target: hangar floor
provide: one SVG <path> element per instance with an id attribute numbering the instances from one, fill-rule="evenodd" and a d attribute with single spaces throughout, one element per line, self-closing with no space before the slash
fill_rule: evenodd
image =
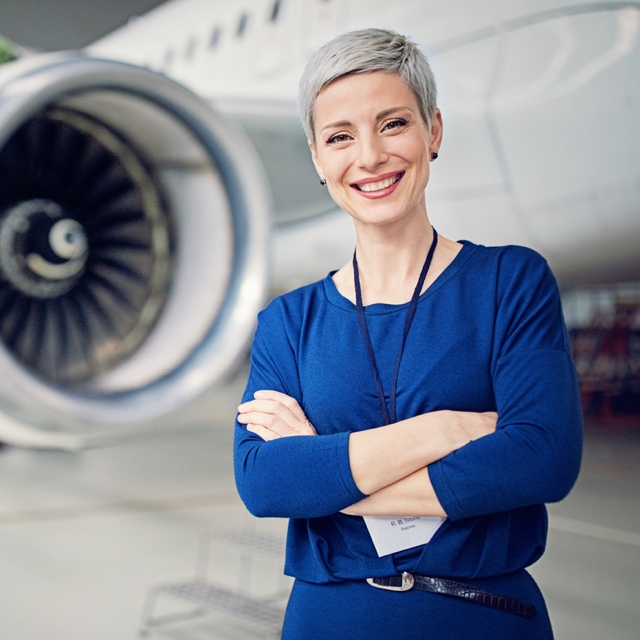
<path id="1" fill-rule="evenodd" d="M 145 597 L 152 586 L 193 578 L 196 547 L 202 533 L 252 529 L 282 539 L 285 523 L 276 520 L 255 522 L 245 511 L 235 494 L 231 462 L 232 422 L 243 381 L 241 376 L 227 388 L 201 402 L 178 428 L 154 433 L 147 437 L 109 448 L 91 450 L 78 454 L 5 449 L 0 452 L 0 601 L 3 639 L 125 640 L 137 638 Z M 558 640 L 637 640 L 640 615 L 640 429 L 588 430 L 582 474 L 571 496 L 561 504 L 552 505 L 548 553 L 531 569 L 547 598 Z M 238 624 L 233 618 L 212 615 L 164 627 L 167 637 L 184 639 L 258 638 L 257 628 Z M 231 550 L 213 550 L 210 559 L 211 579 L 232 589 L 240 572 L 246 577 L 247 566 Z M 283 585 L 278 562 L 253 563 L 252 589 L 255 593 Z"/>

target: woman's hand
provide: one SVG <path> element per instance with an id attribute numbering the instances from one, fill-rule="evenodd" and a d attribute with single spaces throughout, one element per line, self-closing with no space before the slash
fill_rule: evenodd
<path id="1" fill-rule="evenodd" d="M 349 443 L 349 461 L 354 482 L 362 493 L 370 495 L 400 480 L 463 447 L 472 441 L 493 433 L 496 427 L 497 414 L 441 410 L 423 414 L 392 424 L 372 429 L 351 432 Z"/>
<path id="2" fill-rule="evenodd" d="M 447 410 L 443 411 L 438 411 L 428 414 L 432 419 L 436 419 L 445 430 L 450 439 L 450 444 L 451 450 L 446 453 L 450 453 L 474 440 L 494 432 L 496 428 L 498 416 L 497 412 L 485 412 L 481 413 Z"/>
<path id="3" fill-rule="evenodd" d="M 266 441 L 289 436 L 317 435 L 317 432 L 304 413 L 295 399 L 280 392 L 269 390 L 259 390 L 254 393 L 254 400 L 241 404 L 238 408 L 239 413 L 238 420 L 241 424 L 246 424 L 249 431 L 256 434 Z"/>
<path id="4" fill-rule="evenodd" d="M 369 497 L 341 511 L 347 515 L 392 517 L 401 515 L 410 516 L 447 516 L 436 495 L 429 477 L 428 465 L 475 440 L 495 432 L 498 415 L 494 412 L 477 413 L 445 410 L 423 414 L 405 422 L 408 427 L 411 422 L 427 429 L 420 436 L 421 440 L 428 439 L 430 443 L 427 454 L 421 459 L 423 463 L 411 474 L 404 473 L 402 477 L 391 483 L 380 482 L 381 469 L 386 473 L 391 465 L 389 451 L 405 434 L 401 431 L 394 434 L 393 442 L 387 443 L 387 464 L 370 464 L 365 477 L 364 470 L 352 463 L 353 478 L 367 488 L 371 487 L 375 491 L 368 491 Z M 354 459 L 363 453 L 352 448 Z M 419 450 L 420 445 L 417 441 L 413 446 L 413 450 Z M 402 452 L 398 452 L 392 460 L 400 458 Z M 378 484 L 370 484 L 372 480 Z"/>
<path id="5" fill-rule="evenodd" d="M 397 482 L 382 489 L 363 500 L 340 511 L 347 515 L 360 516 L 395 517 L 414 516 L 443 517 L 447 516 L 436 495 L 429 477 L 428 468 L 422 468 Z"/>

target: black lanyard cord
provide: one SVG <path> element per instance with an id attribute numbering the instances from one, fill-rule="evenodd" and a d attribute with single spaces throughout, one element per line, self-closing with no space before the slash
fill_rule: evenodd
<path id="1" fill-rule="evenodd" d="M 396 395 L 398 374 L 405 344 L 417 307 L 418 300 L 434 255 L 438 240 L 438 233 L 433 228 L 433 239 L 408 308 L 405 323 L 403 335 L 398 353 L 396 357 L 395 366 L 391 382 L 390 397 L 390 405 L 388 409 L 383 388 L 375 359 L 375 356 L 366 320 L 362 298 L 357 259 L 355 251 L 353 259 L 354 283 L 355 287 L 357 311 L 362 334 L 371 366 L 380 405 L 384 425 L 396 422 Z"/>

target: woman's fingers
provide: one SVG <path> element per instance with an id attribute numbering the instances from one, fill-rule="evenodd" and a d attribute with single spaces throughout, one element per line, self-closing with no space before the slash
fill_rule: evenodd
<path id="1" fill-rule="evenodd" d="M 283 393 L 271 390 L 260 390 L 255 392 L 254 398 L 261 400 L 263 399 L 268 400 L 273 400 L 279 402 L 289 409 L 296 417 L 299 421 L 306 422 L 307 420 L 306 416 L 296 400 L 294 398 Z"/>
<path id="2" fill-rule="evenodd" d="M 278 437 L 283 437 L 307 435 L 317 435 L 313 427 L 309 422 L 292 425 L 278 416 L 273 414 L 254 411 L 246 411 L 239 414 L 237 419 L 240 424 L 253 425 L 257 425 L 272 432 Z"/>
<path id="3" fill-rule="evenodd" d="M 248 423 L 247 426 L 247 430 L 257 435 L 266 441 L 273 440 L 282 437 L 274 432 L 266 428 L 256 424 Z"/>
<path id="4" fill-rule="evenodd" d="M 259 426 L 272 432 L 278 437 L 285 437 L 293 435 L 298 435 L 295 429 L 282 420 L 272 414 L 268 414 L 257 412 L 249 412 L 238 415 L 238 423 L 249 425 L 250 424 Z"/>
<path id="5" fill-rule="evenodd" d="M 273 415 L 284 422 L 292 428 L 295 428 L 300 421 L 291 411 L 288 407 L 276 400 L 258 399 L 241 404 L 238 409 L 241 414 L 252 413 L 261 413 L 267 415 Z"/>
<path id="6" fill-rule="evenodd" d="M 273 432 L 279 437 L 284 437 L 298 435 L 317 435 L 315 430 L 296 401 L 285 394 L 273 391 L 258 391 L 255 395 L 256 399 L 242 404 L 238 407 L 239 415 L 237 420 L 241 423 L 258 425 Z"/>
<path id="7" fill-rule="evenodd" d="M 244 423 L 253 422 L 275 431 L 281 436 L 296 435 L 301 435 L 305 427 L 288 408 L 281 403 L 270 400 L 255 400 L 242 404 L 238 409 L 240 414 L 238 418 L 239 422 Z"/>

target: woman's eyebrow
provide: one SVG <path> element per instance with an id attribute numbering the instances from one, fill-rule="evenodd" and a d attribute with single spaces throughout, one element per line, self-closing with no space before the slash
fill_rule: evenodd
<path id="1" fill-rule="evenodd" d="M 407 106 L 397 106 L 385 110 L 381 112 L 376 116 L 376 120 L 380 120 L 396 112 L 406 110 L 412 110 Z M 342 120 L 325 125 L 321 130 L 321 132 L 325 131 L 326 129 L 343 127 L 353 125 L 350 121 L 346 120 Z"/>
<path id="2" fill-rule="evenodd" d="M 383 111 L 378 114 L 375 120 L 379 120 L 384 118 L 398 111 L 407 110 L 411 111 L 410 107 L 406 106 L 398 106 Z"/>
<path id="3" fill-rule="evenodd" d="M 351 125 L 351 121 L 343 120 L 325 125 L 321 130 L 321 132 L 325 131 L 327 129 L 340 127 L 349 126 Z"/>

